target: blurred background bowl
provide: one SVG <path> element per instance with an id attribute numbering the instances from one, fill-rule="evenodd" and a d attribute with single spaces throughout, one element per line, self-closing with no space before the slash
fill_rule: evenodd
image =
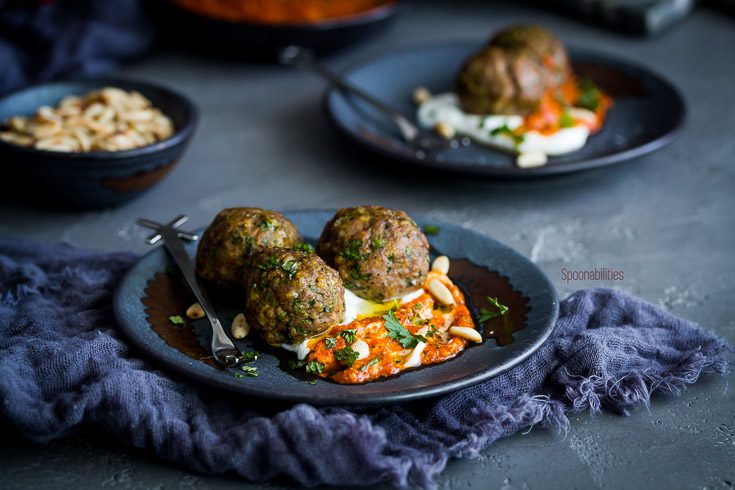
<path id="1" fill-rule="evenodd" d="M 199 112 L 189 99 L 173 90 L 145 82 L 117 79 L 91 79 L 38 84 L 0 97 L 0 122 L 14 116 L 29 116 L 34 114 L 41 105 L 54 106 L 65 96 L 83 94 L 106 87 L 116 87 L 128 91 L 139 91 L 174 122 L 174 134 L 169 138 L 154 144 L 128 150 L 109 152 L 96 151 L 67 153 L 41 150 L 0 141 L 0 167 L 12 181 L 11 187 L 14 198 L 36 205 L 50 205 L 54 207 L 91 209 L 117 206 L 136 198 L 160 181 L 170 172 L 184 152 L 195 130 Z"/>
<path id="2" fill-rule="evenodd" d="M 164 33 L 165 41 L 170 44 L 188 46 L 211 55 L 231 58 L 266 59 L 274 57 L 281 48 L 290 45 L 299 45 L 320 53 L 334 51 L 363 40 L 385 29 L 402 9 L 405 1 L 391 0 L 376 2 L 375 6 L 346 15 L 325 18 L 320 20 L 306 21 L 300 17 L 295 17 L 295 21 L 289 22 L 287 17 L 274 22 L 264 19 L 262 23 L 249 20 L 236 21 L 214 14 L 205 14 L 202 7 L 197 7 L 197 11 L 183 7 L 173 0 L 159 0 L 153 3 L 154 12 Z M 304 2 L 315 0 L 300 0 Z"/>

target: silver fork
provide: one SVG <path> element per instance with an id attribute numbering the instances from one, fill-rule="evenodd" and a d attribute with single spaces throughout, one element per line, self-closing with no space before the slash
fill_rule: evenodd
<path id="1" fill-rule="evenodd" d="M 199 286 L 192 262 L 181 240 L 196 241 L 199 237 L 195 234 L 178 229 L 182 225 L 190 218 L 184 215 L 180 215 L 165 225 L 143 218 L 138 219 L 137 223 L 141 226 L 154 230 L 154 233 L 147 238 L 147 243 L 151 245 L 157 243 L 162 239 L 166 248 L 180 269 L 185 279 L 209 320 L 213 333 L 212 337 L 211 350 L 216 361 L 228 367 L 236 366 L 239 362 L 240 352 L 226 334 L 213 306 L 204 290 Z"/>
<path id="2" fill-rule="evenodd" d="M 279 61 L 282 65 L 299 67 L 309 70 L 325 79 L 341 89 L 366 101 L 385 115 L 396 125 L 403 139 L 414 147 L 417 151 L 417 156 L 421 157 L 425 156 L 425 151 L 435 151 L 458 148 L 470 144 L 470 139 L 465 137 L 448 139 L 441 138 L 432 132 L 423 131 L 401 113 L 369 93 L 354 85 L 316 61 L 313 54 L 310 50 L 297 46 L 287 46 L 279 52 Z"/>

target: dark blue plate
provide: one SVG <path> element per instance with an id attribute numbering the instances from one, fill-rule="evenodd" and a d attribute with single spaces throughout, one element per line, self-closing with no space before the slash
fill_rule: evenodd
<path id="1" fill-rule="evenodd" d="M 474 315 L 487 295 L 498 296 L 500 301 L 510 306 L 510 314 L 504 320 L 495 319 L 485 323 L 483 343 L 470 346 L 457 357 L 444 363 L 405 372 L 393 378 L 360 385 L 341 385 L 320 379 L 311 385 L 301 372 L 288 369 L 287 364 L 295 355 L 284 351 L 264 348 L 253 338 L 236 344 L 243 350 L 257 349 L 264 353 L 254 364 L 260 372 L 258 377 L 236 377 L 237 370 L 225 370 L 213 364 L 204 346 L 208 345 L 206 320 L 193 321 L 178 327 L 170 324 L 168 316 L 184 315 L 183 311 L 192 300 L 180 281 L 171 278 L 169 259 L 162 246 L 141 258 L 122 281 L 114 297 L 114 309 L 121 329 L 134 345 L 153 361 L 190 379 L 208 386 L 245 395 L 291 402 L 304 402 L 314 404 L 364 404 L 393 403 L 443 394 L 496 376 L 521 362 L 542 345 L 552 331 L 558 314 L 558 302 L 554 288 L 540 269 L 520 254 L 492 239 L 454 225 L 440 224 L 440 231 L 429 238 L 434 253 L 447 254 L 452 260 L 450 276 L 464 291 Z M 307 240 L 315 241 L 333 211 L 301 211 L 287 214 Z M 215 296 L 214 301 L 227 331 L 238 306 L 238 301 Z M 191 243 L 188 248 L 194 253 L 197 244 Z M 420 225 L 435 224 L 418 219 Z"/>
<path id="2" fill-rule="evenodd" d="M 334 88 L 327 89 L 324 102 L 327 114 L 338 130 L 360 145 L 381 155 L 423 168 L 502 177 L 524 177 L 568 173 L 614 164 L 644 155 L 659 149 L 672 141 L 682 126 L 686 112 L 684 100 L 676 88 L 662 78 L 643 67 L 605 55 L 577 49 L 569 49 L 575 73 L 587 76 L 613 96 L 614 104 L 602 130 L 589 138 L 587 144 L 580 151 L 557 157 L 550 157 L 547 166 L 522 170 L 514 165 L 515 157 L 483 146 L 474 145 L 454 150 L 448 150 L 420 159 L 400 137 L 391 123 L 364 103 Z M 396 50 L 356 65 L 344 74 L 348 79 L 415 120 L 416 107 L 410 97 L 416 86 L 425 86 L 433 93 L 452 91 L 457 71 L 464 60 L 482 45 L 481 41 L 464 41 Z"/>

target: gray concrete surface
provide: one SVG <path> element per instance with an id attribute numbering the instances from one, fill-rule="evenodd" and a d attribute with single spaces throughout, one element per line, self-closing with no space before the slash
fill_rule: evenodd
<path id="1" fill-rule="evenodd" d="M 501 3 L 473 4 L 457 2 L 419 2 L 384 36 L 329 60 L 336 69 L 364 56 L 412 41 L 479 37 L 511 21 L 541 22 L 561 34 L 567 42 L 617 54 L 648 65 L 678 84 L 690 106 L 689 124 L 679 140 L 654 155 L 610 169 L 530 182 L 494 182 L 471 178 L 405 174 L 395 167 L 378 166 L 376 158 L 346 145 L 331 131 L 320 110 L 321 83 L 305 74 L 290 73 L 276 67 L 226 63 L 167 51 L 127 67 L 119 73 L 167 83 L 192 96 L 201 106 L 202 122 L 191 148 L 173 174 L 154 191 L 124 208 L 79 214 L 37 210 L 0 203 L 0 235 L 66 241 L 95 248 L 145 250 L 144 232 L 133 224 L 139 215 L 162 220 L 181 212 L 191 215 L 194 225 L 205 225 L 222 206 L 248 204 L 284 210 L 378 203 L 463 224 L 509 244 L 536 261 L 554 281 L 562 297 L 580 287 L 612 285 L 641 296 L 687 318 L 700 322 L 735 343 L 734 268 L 735 230 L 735 110 L 731 95 L 735 82 L 735 21 L 713 11 L 702 10 L 677 28 L 655 39 L 626 38 L 545 12 Z M 439 481 L 442 488 L 544 489 L 731 488 L 735 480 L 735 396 L 724 378 L 707 378 L 678 398 L 656 398 L 649 411 L 641 408 L 630 417 L 576 415 L 567 437 L 540 430 L 508 438 L 484 451 L 478 459 L 452 462 Z M 122 447 L 100 435 L 80 434 L 45 445 L 30 445 L 17 435 L 4 435 L 0 444 L 0 488 L 272 488 L 276 485 L 248 485 L 236 479 L 195 474 Z M 614 284 L 584 282 L 567 284 L 561 280 L 561 268 L 609 267 L 625 271 L 625 280 Z"/>

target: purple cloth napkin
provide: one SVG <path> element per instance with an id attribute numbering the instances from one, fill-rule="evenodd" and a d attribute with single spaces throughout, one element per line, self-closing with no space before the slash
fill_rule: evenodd
<path id="1" fill-rule="evenodd" d="M 647 405 L 653 393 L 676 394 L 705 372 L 726 373 L 729 345 L 713 334 L 641 300 L 613 289 L 580 290 L 562 302 L 559 321 L 549 341 L 523 364 L 491 380 L 437 399 L 383 408 L 315 408 L 304 404 L 282 408 L 251 400 L 247 404 L 172 377 L 136 356 L 116 330 L 110 298 L 118 280 L 137 257 L 126 253 L 96 253 L 68 246 L 0 241 L 0 393 L 2 418 L 29 438 L 41 442 L 58 438 L 81 425 L 105 432 L 131 446 L 146 449 L 160 457 L 206 473 L 234 472 L 249 480 L 267 480 L 284 475 L 304 485 L 366 485 L 382 481 L 431 487 L 450 458 L 471 457 L 494 441 L 535 424 L 566 430 L 568 412 L 610 410 L 624 415 L 634 405 Z"/>
<path id="2" fill-rule="evenodd" d="M 31 83 L 62 78 L 103 74 L 112 70 L 120 62 L 141 55 L 153 46 L 156 35 L 155 26 L 143 8 L 143 2 L 136 0 L 52 0 L 36 1 L 0 0 L 0 90 L 0 94 Z"/>

